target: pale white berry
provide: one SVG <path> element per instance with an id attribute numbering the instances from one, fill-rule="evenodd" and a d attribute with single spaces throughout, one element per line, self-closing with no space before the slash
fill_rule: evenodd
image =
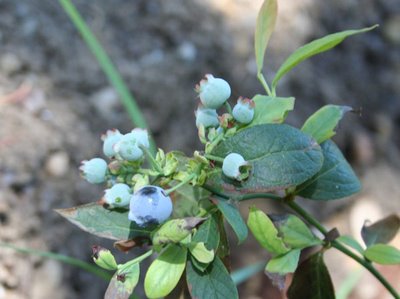
<path id="1" fill-rule="evenodd" d="M 200 81 L 199 85 L 197 85 L 196 90 L 199 94 L 200 99 L 202 104 L 207 108 L 216 109 L 220 108 L 227 100 L 231 94 L 231 89 L 228 83 L 224 79 L 220 78 L 215 78 L 212 74 L 207 74 L 204 79 Z"/>

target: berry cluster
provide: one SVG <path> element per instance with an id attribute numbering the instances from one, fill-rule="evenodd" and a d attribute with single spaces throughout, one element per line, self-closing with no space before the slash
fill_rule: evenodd
<path id="1" fill-rule="evenodd" d="M 231 95 L 231 89 L 229 84 L 222 78 L 215 78 L 212 74 L 207 74 L 196 87 L 201 102 L 195 112 L 196 120 L 196 125 L 199 131 L 199 137 L 202 142 L 206 144 L 206 152 L 210 152 L 221 140 L 234 134 L 238 128 L 250 124 L 254 118 L 254 113 L 255 103 L 251 99 L 239 97 L 236 104 L 232 109 L 227 101 Z M 248 177 L 250 166 L 240 154 L 236 153 L 231 153 L 224 159 L 222 170 L 226 177 L 240 181 Z M 226 106 L 227 112 L 219 116 L 216 111 L 224 105 Z"/>
<path id="2" fill-rule="evenodd" d="M 143 129 L 137 128 L 124 135 L 117 130 L 109 130 L 102 136 L 103 144 L 103 153 L 112 161 L 108 164 L 104 159 L 98 158 L 94 158 L 88 161 L 83 161 L 80 168 L 82 176 L 89 182 L 95 184 L 105 183 L 110 187 L 105 190 L 103 199 L 106 204 L 113 208 L 128 208 L 130 209 L 128 218 L 140 226 L 145 226 L 154 223 L 161 223 L 168 219 L 172 212 L 172 201 L 161 187 L 148 185 L 149 180 L 147 174 L 141 174 L 141 166 L 144 161 L 144 154 L 150 146 L 148 132 Z"/>
<path id="3" fill-rule="evenodd" d="M 220 116 L 218 116 L 217 109 L 221 108 L 224 104 L 229 105 L 227 101 L 231 95 L 231 89 L 229 84 L 222 78 L 215 78 L 212 74 L 207 74 L 203 80 L 196 86 L 196 91 L 199 95 L 200 101 L 201 102 L 195 112 L 196 118 L 196 125 L 199 129 L 202 125 L 206 128 L 214 127 L 226 128 L 228 124 L 227 122 L 234 120 L 240 124 L 248 124 L 253 120 L 254 114 L 254 102 L 250 99 L 246 99 L 239 97 L 236 104 L 233 109 L 228 108 L 230 113 Z"/>
<path id="4" fill-rule="evenodd" d="M 173 191 L 174 187 L 165 192 L 161 187 L 150 185 L 150 178 L 157 179 L 157 184 L 163 186 L 169 186 L 172 181 L 178 181 L 178 185 L 188 183 L 195 185 L 203 185 L 207 178 L 207 168 L 212 164 L 213 158 L 207 158 L 207 154 L 224 139 L 232 135 L 243 126 L 250 123 L 254 117 L 254 102 L 249 99 L 239 98 L 232 110 L 227 101 L 231 94 L 231 88 L 226 81 L 208 74 L 196 87 L 201 103 L 195 113 L 200 140 L 205 144 L 205 155 L 195 152 L 193 158 L 187 161 L 184 170 L 178 168 L 178 159 L 173 152 L 165 154 L 160 148 L 155 158 L 149 151 L 150 144 L 147 130 L 136 128 L 124 135 L 117 130 L 109 130 L 102 136 L 103 144 L 103 153 L 110 160 L 109 164 L 102 158 L 94 158 L 88 161 L 83 161 L 80 168 L 82 176 L 89 182 L 95 184 L 105 183 L 108 188 L 104 193 L 103 202 L 112 208 L 129 208 L 128 218 L 140 226 L 146 226 L 154 223 L 159 224 L 167 220 L 172 213 L 173 205 L 168 193 Z M 223 158 L 222 171 L 226 177 L 239 181 L 246 179 L 249 175 L 250 164 L 239 154 L 231 153 Z M 224 104 L 228 111 L 219 117 L 217 112 Z M 151 169 L 142 168 L 146 156 L 151 165 Z"/>

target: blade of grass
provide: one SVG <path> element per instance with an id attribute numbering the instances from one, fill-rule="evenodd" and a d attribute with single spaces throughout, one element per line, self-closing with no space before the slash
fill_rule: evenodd
<path id="1" fill-rule="evenodd" d="M 231 274 L 231 277 L 236 286 L 244 282 L 256 274 L 264 269 L 266 264 L 264 260 L 263 262 L 259 262 L 240 269 L 236 271 Z"/>
<path id="2" fill-rule="evenodd" d="M 73 23 L 99 64 L 111 84 L 115 89 L 119 96 L 134 125 L 134 126 L 142 128 L 149 128 L 146 121 L 135 100 L 120 74 L 103 48 L 93 33 L 87 25 L 74 5 L 70 0 L 59 0 L 61 5 Z M 155 153 L 155 144 L 153 139 L 150 140 L 152 153 Z"/>
<path id="3" fill-rule="evenodd" d="M 56 260 L 79 268 L 93 274 L 106 281 L 110 280 L 112 276 L 110 273 L 108 273 L 93 265 L 76 258 L 56 253 L 38 250 L 30 248 L 24 248 L 16 246 L 12 244 L 6 243 L 0 243 L 0 247 L 12 249 L 22 254 L 30 255 L 34 255 Z"/>

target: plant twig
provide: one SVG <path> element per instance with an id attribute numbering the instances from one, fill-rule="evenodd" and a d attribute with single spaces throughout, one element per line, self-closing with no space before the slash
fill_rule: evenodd
<path id="1" fill-rule="evenodd" d="M 383 286 L 392 294 L 395 299 L 400 299 L 400 296 L 394 288 L 390 284 L 372 264 L 372 263 L 357 255 L 345 247 L 341 242 L 335 240 L 330 242 L 332 246 L 357 262 L 370 272 L 374 277 L 380 281 Z M 293 200 L 285 201 L 286 205 L 287 205 L 301 216 L 310 224 L 319 230 L 325 237 L 329 232 L 311 215 L 296 203 Z"/>
<path id="2" fill-rule="evenodd" d="M 241 196 L 235 199 L 241 200 L 259 198 L 278 199 L 285 203 L 289 207 L 301 216 L 310 224 L 319 230 L 324 236 L 328 236 L 328 231 L 321 223 L 305 210 L 291 199 L 283 198 L 279 196 L 274 194 L 264 193 L 256 193 L 252 194 L 246 194 Z M 357 255 L 348 249 L 340 242 L 336 240 L 331 241 L 331 246 L 335 248 L 343 253 L 357 262 L 367 270 L 392 294 L 395 299 L 400 299 L 400 296 L 394 288 L 390 284 L 372 264 L 372 263 Z M 208 186 L 205 186 L 205 189 L 218 195 L 224 198 L 232 198 L 224 193 L 219 192 Z"/>
<path id="3" fill-rule="evenodd" d="M 223 163 L 224 159 L 225 158 L 209 154 L 205 154 L 204 157 L 210 160 L 215 161 L 222 163 Z"/>

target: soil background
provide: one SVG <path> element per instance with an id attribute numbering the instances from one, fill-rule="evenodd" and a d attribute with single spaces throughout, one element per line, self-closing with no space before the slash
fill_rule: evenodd
<path id="1" fill-rule="evenodd" d="M 96 244 L 112 248 L 112 243 L 88 235 L 60 217 L 52 210 L 90 202 L 101 198 L 103 190 L 80 179 L 78 169 L 80 161 L 101 155 L 101 134 L 111 127 L 124 132 L 131 130 L 132 125 L 116 94 L 57 1 L 23 0 L 0 0 L 0 241 L 42 250 L 48 250 L 90 261 L 91 245 Z M 361 112 L 347 115 L 340 125 L 335 139 L 361 178 L 364 187 L 361 193 L 350 200 L 325 203 L 305 203 L 326 225 L 338 227 L 342 233 L 357 235 L 365 219 L 376 220 L 391 213 L 400 213 L 400 2 L 396 0 L 340 0 L 333 1 L 311 0 L 280 0 L 279 20 L 267 53 L 265 69 L 269 80 L 286 56 L 302 44 L 329 33 L 379 24 L 379 29 L 351 38 L 333 50 L 301 64 L 283 79 L 278 89 L 279 96 L 296 96 L 296 107 L 287 120 L 299 127 L 313 111 L 328 103 L 348 105 Z M 256 69 L 253 51 L 253 33 L 260 0 L 222 0 L 218 1 L 176 0 L 87 1 L 77 0 L 76 5 L 117 66 L 143 111 L 159 146 L 166 150 L 179 149 L 189 154 L 199 146 L 193 113 L 197 104 L 194 86 L 207 72 L 225 78 L 232 85 L 233 99 L 240 95 L 249 97 L 264 92 L 255 78 Z M 25 256 L 8 249 L 0 248 L 0 299 L 32 299 L 102 298 L 107 283 L 86 272 L 54 261 L 33 256 Z M 240 286 L 241 298 L 285 298 L 282 294 L 271 289 L 265 275 L 261 274 Z M 358 271 L 358 267 L 338 253 L 328 253 L 327 260 L 336 287 L 340 288 L 346 278 Z M 362 272 L 359 285 L 348 298 L 379 299 L 390 298 L 370 275 Z M 257 261 L 265 255 L 250 238 L 239 250 L 233 251 L 233 269 Z M 392 266 L 379 269 L 399 288 L 400 268 Z M 258 202 L 267 212 L 282 212 L 281 208 L 270 203 Z M 241 205 L 242 212 L 247 217 L 247 205 Z M 118 255 L 119 260 L 129 259 L 124 255 Z M 392 243 L 400 246 L 399 237 Z M 144 296 L 139 288 L 138 295 Z"/>

